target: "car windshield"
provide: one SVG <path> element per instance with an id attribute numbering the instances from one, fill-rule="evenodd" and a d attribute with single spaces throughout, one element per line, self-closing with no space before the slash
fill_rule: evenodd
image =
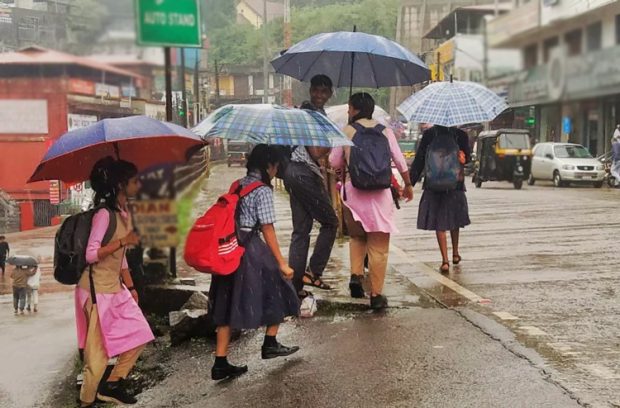
<path id="1" fill-rule="evenodd" d="M 514 133 L 514 134 L 509 133 L 505 133 L 500 135 L 499 140 L 499 148 L 504 149 L 530 149 L 529 139 L 527 134 Z"/>
<path id="2" fill-rule="evenodd" d="M 564 146 L 555 146 L 554 148 L 555 156 L 558 158 L 593 158 L 589 152 L 585 147 L 578 145 L 566 145 Z"/>

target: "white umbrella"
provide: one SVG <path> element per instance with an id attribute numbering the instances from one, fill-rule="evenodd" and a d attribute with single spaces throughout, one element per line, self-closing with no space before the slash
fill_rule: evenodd
<path id="1" fill-rule="evenodd" d="M 329 119 L 330 119 L 341 129 L 345 127 L 348 123 L 349 118 L 348 115 L 348 104 L 343 104 L 326 108 L 326 112 Z M 390 128 L 390 116 L 385 110 L 378 106 L 375 106 L 374 114 L 373 115 L 373 119 L 385 126 Z"/>
<path id="2" fill-rule="evenodd" d="M 453 81 L 449 82 L 438 82 L 430 84 L 421 91 L 412 95 L 397 108 L 409 121 L 432 124 L 449 127 L 472 123 L 488 122 L 494 119 L 508 107 L 503 98 L 484 86 L 473 82 Z"/>

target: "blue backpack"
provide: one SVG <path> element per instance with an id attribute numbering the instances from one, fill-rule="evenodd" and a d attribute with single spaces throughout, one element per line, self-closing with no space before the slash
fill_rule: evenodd
<path id="1" fill-rule="evenodd" d="M 459 161 L 458 157 L 460 148 L 456 140 L 456 136 L 452 134 L 438 133 L 435 129 L 435 135 L 427 150 L 425 160 L 425 182 L 424 187 L 429 190 L 439 192 L 445 192 L 455 190 L 459 182 L 463 181 L 463 167 Z"/>
<path id="2" fill-rule="evenodd" d="M 352 140 L 354 144 L 351 148 L 348 166 L 351 181 L 354 187 L 361 190 L 377 190 L 390 188 L 392 175 L 391 164 L 391 153 L 388 139 L 383 133 L 385 126 L 379 125 L 372 128 L 367 128 L 357 123 L 353 123 L 356 132 Z"/>

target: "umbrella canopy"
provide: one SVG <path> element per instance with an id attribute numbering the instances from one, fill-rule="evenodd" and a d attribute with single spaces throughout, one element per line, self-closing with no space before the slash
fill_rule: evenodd
<path id="1" fill-rule="evenodd" d="M 336 32 L 316 35 L 298 43 L 271 62 L 276 72 L 290 76 L 301 81 L 308 82 L 314 76 L 318 74 L 328 75 L 336 87 L 371 87 L 375 88 L 397 86 L 410 86 L 430 79 L 430 72 L 428 68 L 419 58 L 399 44 L 384 37 L 358 32 Z"/>
<path id="2" fill-rule="evenodd" d="M 49 149 L 28 182 L 47 180 L 61 180 L 68 183 L 80 182 L 88 179 L 93 165 L 100 159 L 109 156 L 132 162 L 141 170 L 160 164 L 183 162 L 205 142 L 189 130 L 177 125 L 160 121 L 144 116 L 134 116 L 116 119 L 104 119 L 90 126 L 68 132 L 59 138 Z"/>
<path id="3" fill-rule="evenodd" d="M 192 130 L 203 137 L 218 137 L 231 140 L 244 141 L 255 144 L 289 145 L 333 147 L 352 144 L 347 137 L 343 134 L 336 124 L 318 112 L 307 110 L 286 108 L 276 105 L 265 104 L 245 105 L 236 105 L 232 104 L 219 108 Z"/>
<path id="4" fill-rule="evenodd" d="M 349 117 L 348 116 L 348 104 L 343 104 L 326 108 L 326 112 L 329 119 L 330 119 L 337 125 L 342 129 L 348 124 Z M 387 127 L 391 127 L 391 123 L 390 116 L 385 110 L 378 106 L 376 106 L 373 115 L 373 119 Z"/>
<path id="5" fill-rule="evenodd" d="M 19 267 L 22 266 L 30 267 L 34 267 L 38 266 L 38 262 L 37 261 L 34 257 L 28 256 L 12 256 L 7 259 L 7 263 L 11 265 Z"/>
<path id="6" fill-rule="evenodd" d="M 477 123 L 491 121 L 509 107 L 502 98 L 487 88 L 477 83 L 469 82 L 453 81 L 455 82 L 438 82 L 430 84 L 421 91 L 411 96 L 397 108 L 409 121 L 439 125 L 449 127 L 472 123 Z"/>

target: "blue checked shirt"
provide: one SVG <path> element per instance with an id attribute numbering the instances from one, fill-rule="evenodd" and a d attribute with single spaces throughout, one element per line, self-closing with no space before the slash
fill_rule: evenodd
<path id="1" fill-rule="evenodd" d="M 276 223 L 276 217 L 273 192 L 272 189 L 266 186 L 261 186 L 242 199 L 239 205 L 239 220 L 241 228 L 252 228 L 255 226 L 261 226 Z M 260 173 L 252 172 L 239 181 L 242 186 L 246 186 L 256 181 L 261 181 Z"/>

